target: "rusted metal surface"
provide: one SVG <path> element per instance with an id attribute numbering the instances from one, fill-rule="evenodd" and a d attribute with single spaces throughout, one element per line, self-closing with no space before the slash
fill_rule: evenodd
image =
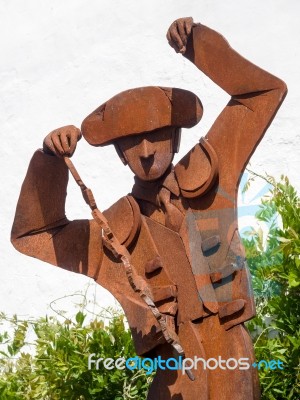
<path id="1" fill-rule="evenodd" d="M 137 352 L 141 355 L 169 358 L 174 356 L 174 345 L 188 357 L 217 358 L 247 358 L 254 363 L 253 347 L 248 333 L 243 323 L 255 315 L 254 300 L 243 248 L 238 234 L 237 215 L 237 189 L 242 172 L 275 115 L 286 94 L 286 85 L 279 79 L 249 62 L 234 51 L 220 34 L 201 24 L 195 24 L 191 18 L 175 20 L 168 30 L 167 37 L 171 47 L 191 61 L 195 66 L 229 94 L 230 100 L 207 134 L 173 167 L 172 160 L 179 147 L 181 128 L 196 125 L 202 116 L 202 103 L 193 93 L 175 88 L 148 87 L 132 89 L 119 94 L 102 105 L 85 119 L 80 130 L 72 126 L 60 128 L 46 136 L 43 149 L 34 154 L 22 187 L 12 231 L 12 242 L 19 251 L 66 269 L 89 276 L 108 289 L 120 302 L 127 316 Z M 102 214 L 97 209 L 91 193 L 85 186 L 78 175 L 74 175 L 93 211 L 94 219 L 69 221 L 66 217 L 64 208 L 68 176 L 67 157 L 71 157 L 82 134 L 91 145 L 100 146 L 113 143 L 124 164 L 128 164 L 136 178 L 131 194 L 122 198 Z M 199 400 L 260 399 L 257 375 L 255 369 L 193 369 L 195 380 L 191 381 L 179 371 L 159 370 L 150 389 L 148 399 Z"/>

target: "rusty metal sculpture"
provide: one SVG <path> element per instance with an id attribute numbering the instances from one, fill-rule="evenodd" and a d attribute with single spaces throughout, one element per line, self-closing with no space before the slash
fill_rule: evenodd
<path id="1" fill-rule="evenodd" d="M 234 51 L 220 34 L 201 24 L 195 24 L 191 18 L 182 18 L 172 23 L 167 34 L 168 42 L 177 52 L 181 53 L 232 97 L 207 134 L 176 166 L 172 165 L 174 154 L 179 148 L 181 127 L 188 128 L 197 124 L 202 117 L 202 104 L 195 94 L 182 89 L 159 87 L 142 87 L 120 93 L 99 107 L 83 121 L 81 131 L 73 126 L 67 126 L 53 131 L 45 138 L 43 149 L 36 152 L 32 159 L 21 191 L 12 232 L 12 242 L 19 251 L 66 269 L 87 275 L 109 290 L 120 302 L 127 316 L 135 345 L 137 354 L 166 359 L 179 354 L 193 359 L 195 355 L 204 359 L 247 358 L 254 362 L 252 342 L 244 325 L 255 313 L 252 290 L 244 253 L 238 233 L 237 216 L 237 189 L 242 172 L 281 104 L 287 91 L 284 82 L 249 62 Z M 254 369 L 204 369 L 199 367 L 192 370 L 188 376 L 176 370 L 158 370 L 149 392 L 149 399 L 175 400 L 214 399 L 258 399 L 260 395 L 257 375 Z M 135 175 L 135 183 L 131 194 L 122 198 L 102 214 L 98 209 L 91 192 L 82 182 L 70 159 L 82 132 L 85 139 L 93 146 L 114 145 L 123 163 L 128 164 Z M 65 215 L 65 200 L 69 169 L 80 186 L 86 201 L 90 205 L 94 219 L 69 221 Z"/>

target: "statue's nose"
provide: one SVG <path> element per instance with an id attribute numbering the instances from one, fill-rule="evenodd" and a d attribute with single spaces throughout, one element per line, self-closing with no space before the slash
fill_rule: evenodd
<path id="1" fill-rule="evenodd" d="M 141 141 L 140 157 L 145 159 L 148 158 L 154 154 L 154 150 L 151 141 L 150 143 L 147 139 L 143 139 L 142 143 Z"/>

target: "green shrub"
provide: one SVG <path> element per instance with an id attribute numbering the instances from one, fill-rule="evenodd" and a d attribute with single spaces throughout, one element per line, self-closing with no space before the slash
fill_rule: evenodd
<path id="1" fill-rule="evenodd" d="M 88 369 L 88 354 L 96 353 L 95 358 L 101 357 L 105 358 L 134 357 L 135 353 L 130 332 L 124 327 L 124 316 L 119 313 L 114 313 L 107 326 L 100 320 L 96 319 L 85 326 L 84 324 L 85 315 L 80 311 L 76 314 L 75 321 L 67 320 L 62 323 L 56 318 L 41 318 L 33 322 L 21 321 L 15 317 L 11 322 L 15 326 L 13 339 L 9 341 L 9 336 L 6 332 L 0 336 L 0 341 L 3 345 L 8 342 L 7 350 L 1 352 L 4 357 L 0 362 L 2 369 L 0 377 L 0 400 L 22 400 L 26 399 L 49 400 L 85 400 L 100 399 L 104 400 L 145 399 L 150 379 L 143 370 L 135 371 L 126 368 L 122 370 L 116 369 L 106 370 L 101 362 L 97 371 L 95 367 Z M 33 327 L 36 337 L 34 344 L 35 354 L 26 353 L 21 350 L 25 343 L 26 334 L 29 326 Z M 17 360 L 11 358 L 17 356 Z"/>
<path id="2" fill-rule="evenodd" d="M 259 372 L 263 400 L 286 399 L 296 400 L 300 398 L 300 369 L 299 365 L 300 355 L 300 218 L 299 197 L 287 178 L 282 176 L 280 182 L 276 182 L 272 177 L 266 176 L 266 180 L 272 187 L 268 196 L 263 199 L 260 209 L 256 215 L 257 220 L 269 224 L 268 238 L 264 238 L 263 231 L 259 229 L 248 233 L 248 237 L 244 239 L 247 257 L 252 276 L 257 310 L 257 316 L 247 324 L 254 340 L 256 360 L 267 360 L 278 359 L 284 363 L 284 369 L 269 370 L 262 368 Z"/>

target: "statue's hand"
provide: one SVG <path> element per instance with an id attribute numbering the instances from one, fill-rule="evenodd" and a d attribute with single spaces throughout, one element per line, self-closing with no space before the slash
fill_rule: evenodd
<path id="1" fill-rule="evenodd" d="M 197 25 L 194 22 L 192 17 L 186 17 L 184 18 L 180 18 L 174 21 L 170 26 L 167 32 L 167 39 L 171 47 L 178 53 L 184 54 L 186 50 L 186 45 L 188 38 L 191 33 L 193 27 Z"/>
<path id="2" fill-rule="evenodd" d="M 43 144 L 43 149 L 45 153 L 53 155 L 60 157 L 66 156 L 71 157 L 75 151 L 77 143 L 81 138 L 81 133 L 79 129 L 72 125 L 59 128 L 49 133 L 45 138 Z"/>

